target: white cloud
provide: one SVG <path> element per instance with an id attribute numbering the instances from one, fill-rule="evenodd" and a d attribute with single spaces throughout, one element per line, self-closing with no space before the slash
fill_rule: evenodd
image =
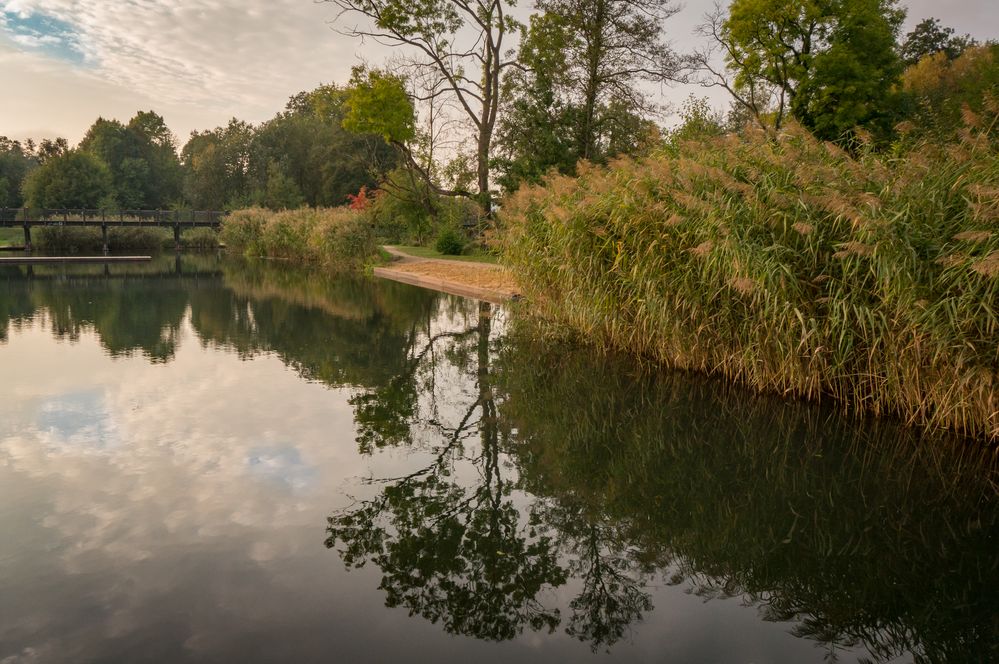
<path id="1" fill-rule="evenodd" d="M 359 55 L 376 64 L 388 57 L 389 50 L 372 42 L 363 44 L 333 32 L 329 23 L 334 15 L 331 6 L 312 0 L 201 0 L 196 3 L 173 0 L 0 0 L 0 88 L 17 91 L 0 103 L 0 133 L 17 137 L 63 135 L 77 141 L 98 115 L 126 119 L 138 109 L 152 109 L 161 113 L 182 140 L 192 130 L 218 126 L 234 116 L 254 122 L 265 120 L 282 108 L 288 96 L 324 82 L 344 81 Z M 911 0 L 901 3 L 909 8 L 908 29 L 924 16 L 936 15 L 946 24 L 981 39 L 999 36 L 999 13 L 994 11 L 993 0 L 964 0 L 943 5 L 929 0 Z M 687 50 L 699 42 L 692 32 L 713 0 L 690 0 L 666 28 L 678 50 Z M 701 97 L 710 93 L 700 88 L 680 87 L 661 90 L 662 98 L 677 102 L 693 92 Z M 78 61 L 72 62 L 45 46 L 63 49 L 62 55 L 72 52 Z M 719 104 L 725 101 L 715 90 L 709 95 Z M 19 22 L 30 26 L 19 31 L 12 26 Z"/>
<path id="2" fill-rule="evenodd" d="M 303 0 L 218 0 L 195 3 L 147 0 L 80 3 L 76 0 L 0 0 L 0 9 L 22 20 L 49 21 L 68 27 L 74 47 L 81 52 L 86 66 L 21 52 L 20 72 L 11 67 L 0 68 L 0 84 L 7 90 L 17 81 L 20 96 L 30 102 L 19 107 L 0 109 L 0 133 L 16 133 L 38 128 L 41 118 L 53 118 L 51 129 L 77 140 L 97 115 L 78 116 L 71 126 L 48 107 L 79 102 L 79 97 L 68 98 L 58 80 L 65 77 L 82 77 L 93 86 L 93 97 L 111 90 L 134 103 L 125 114 L 148 107 L 179 117 L 173 127 L 182 136 L 192 129 L 223 123 L 232 115 L 259 122 L 280 109 L 289 95 L 325 81 L 346 79 L 358 44 L 333 32 L 328 25 L 329 7 Z M 38 34 L 35 22 L 27 34 L 14 34 L 7 20 L 7 41 L 21 47 L 37 47 L 62 37 L 54 34 Z M 26 87 L 24 77 L 42 74 Z"/>

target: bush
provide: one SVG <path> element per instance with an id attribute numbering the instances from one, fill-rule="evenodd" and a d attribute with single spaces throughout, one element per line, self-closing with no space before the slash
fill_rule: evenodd
<path id="1" fill-rule="evenodd" d="M 183 248 L 200 249 L 216 249 L 219 245 L 219 232 L 213 228 L 201 227 L 181 232 L 181 244 Z"/>
<path id="2" fill-rule="evenodd" d="M 101 229 L 96 227 L 63 227 L 43 227 L 39 229 L 36 238 L 36 244 L 39 249 L 66 253 L 99 252 L 103 251 L 103 239 Z M 171 229 L 161 228 L 111 227 L 108 232 L 108 240 L 109 250 L 113 252 L 129 251 L 154 252 L 167 247 L 173 247 L 173 237 Z"/>
<path id="3" fill-rule="evenodd" d="M 233 212 L 223 222 L 221 237 L 228 248 L 247 256 L 259 256 L 317 262 L 340 269 L 360 267 L 379 254 L 372 229 L 362 213 L 346 208 L 307 208 L 278 212 L 273 212 L 260 208 L 250 208 Z"/>
<path id="4" fill-rule="evenodd" d="M 505 262 L 516 272 L 530 311 L 602 343 L 646 355 L 671 366 L 723 375 L 764 390 L 810 398 L 834 397 L 857 409 L 895 414 L 920 425 L 952 427 L 973 435 L 999 439 L 997 353 L 999 345 L 999 141 L 994 123 L 999 107 L 993 103 L 989 119 L 972 117 L 961 141 L 952 145 L 925 144 L 899 158 L 849 154 L 792 126 L 777 139 L 753 132 L 682 145 L 676 158 L 662 153 L 639 161 L 622 160 L 605 169 L 582 168 L 578 178 L 552 177 L 543 186 L 523 189 L 503 206 Z"/>
<path id="5" fill-rule="evenodd" d="M 426 247 L 444 229 L 449 227 L 458 228 L 481 217 L 481 210 L 475 202 L 466 198 L 442 196 L 433 190 L 417 175 L 407 169 L 397 169 L 387 176 L 380 190 L 372 197 L 365 199 L 365 210 L 378 238 L 386 243 L 408 243 Z"/>
<path id="6" fill-rule="evenodd" d="M 464 249 L 464 243 L 463 239 L 455 229 L 449 227 L 442 230 L 436 241 L 435 248 L 437 252 L 446 255 L 460 255 Z"/>

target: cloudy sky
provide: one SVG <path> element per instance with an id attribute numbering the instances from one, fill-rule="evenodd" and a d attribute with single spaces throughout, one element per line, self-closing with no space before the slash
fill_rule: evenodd
<path id="1" fill-rule="evenodd" d="M 194 129 L 211 128 L 234 116 L 257 123 L 272 116 L 290 95 L 323 82 L 343 82 L 360 58 L 378 64 L 389 54 L 385 47 L 357 42 L 334 32 L 329 24 L 334 15 L 332 6 L 309 0 L 0 0 L 0 134 L 16 138 L 65 136 L 75 143 L 98 115 L 126 120 L 138 109 L 159 111 L 182 140 Z M 909 9 L 908 28 L 922 17 L 934 15 L 959 31 L 983 39 L 999 37 L 999 15 L 994 0 L 902 0 Z M 714 0 L 688 0 L 680 14 L 671 19 L 670 32 L 678 49 L 698 44 L 691 31 Z M 680 101 L 691 90 L 663 90 L 663 101 Z"/>

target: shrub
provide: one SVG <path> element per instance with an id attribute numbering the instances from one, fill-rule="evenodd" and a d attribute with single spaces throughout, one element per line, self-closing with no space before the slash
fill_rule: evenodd
<path id="1" fill-rule="evenodd" d="M 218 247 L 219 243 L 219 232 L 212 228 L 202 227 L 184 231 L 181 236 L 181 243 L 183 247 L 195 249 L 214 249 Z"/>
<path id="2" fill-rule="evenodd" d="M 970 116 L 961 141 L 952 145 L 925 144 L 899 158 L 849 154 L 793 126 L 776 139 L 752 132 L 682 145 L 677 157 L 661 154 L 637 161 L 622 160 L 605 169 L 581 168 L 579 178 L 552 177 L 542 186 L 522 190 L 505 203 L 501 218 L 507 229 L 500 241 L 508 265 L 515 271 L 531 312 L 605 344 L 646 355 L 671 366 L 724 375 L 760 389 L 811 398 L 834 397 L 857 409 L 894 414 L 921 425 L 953 427 L 972 435 L 999 438 L 999 398 L 996 394 L 999 334 L 999 148 L 993 120 Z"/>
<path id="3" fill-rule="evenodd" d="M 46 251 L 57 251 L 65 253 L 100 252 L 103 248 L 103 239 L 101 229 L 96 227 L 76 227 L 55 226 L 39 228 L 36 238 L 37 247 Z M 109 250 L 113 252 L 128 251 L 155 252 L 167 246 L 173 247 L 172 231 L 164 228 L 111 227 L 108 232 L 108 240 Z"/>
<path id="4" fill-rule="evenodd" d="M 453 228 L 447 227 L 442 230 L 436 241 L 435 248 L 437 252 L 446 255 L 460 255 L 464 248 L 464 241 L 460 234 Z"/>
<path id="5" fill-rule="evenodd" d="M 260 208 L 251 208 L 233 212 L 223 222 L 221 237 L 228 248 L 247 256 L 259 256 L 317 262 L 340 269 L 362 266 L 378 255 L 378 249 L 371 226 L 361 212 L 344 208 L 307 208 L 278 212 L 273 212 Z"/>

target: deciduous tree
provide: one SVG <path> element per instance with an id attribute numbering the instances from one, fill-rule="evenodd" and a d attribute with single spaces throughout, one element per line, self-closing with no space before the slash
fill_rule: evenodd
<path id="1" fill-rule="evenodd" d="M 440 74 L 443 85 L 431 94 L 451 96 L 472 129 L 476 164 L 476 196 L 488 213 L 492 202 L 490 161 L 499 110 L 501 78 L 503 71 L 518 64 L 505 56 L 508 36 L 519 26 L 507 13 L 513 2 L 508 0 L 325 0 L 340 9 L 337 22 L 344 34 L 376 41 L 405 49 Z"/>
<path id="2" fill-rule="evenodd" d="M 50 158 L 26 178 L 24 185 L 24 195 L 26 206 L 33 208 L 98 208 L 107 201 L 113 192 L 112 177 L 109 169 L 101 160 L 86 151 L 74 150 L 59 156 Z"/>
<path id="3" fill-rule="evenodd" d="M 823 138 L 838 139 L 855 127 L 882 123 L 891 110 L 891 91 L 902 70 L 894 45 L 904 14 L 894 0 L 734 0 L 727 12 L 717 5 L 699 31 L 710 38 L 711 46 L 694 54 L 692 62 L 701 84 L 723 87 L 762 124 L 780 129 L 789 114 Z M 726 70 L 714 65 L 717 55 L 724 57 Z"/>
<path id="4" fill-rule="evenodd" d="M 943 52 L 948 60 L 955 60 L 966 48 L 978 44 L 970 35 L 956 36 L 953 28 L 943 26 L 938 19 L 930 17 L 919 22 L 912 31 L 907 34 L 899 49 L 902 58 L 906 65 L 916 65 L 923 57 Z"/>

